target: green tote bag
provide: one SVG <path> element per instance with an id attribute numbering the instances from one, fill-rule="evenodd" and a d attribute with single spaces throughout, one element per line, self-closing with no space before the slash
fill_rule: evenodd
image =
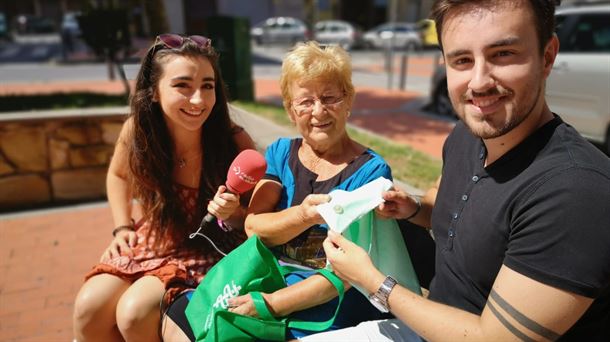
<path id="1" fill-rule="evenodd" d="M 349 192 L 338 189 L 329 193 L 331 201 L 317 206 L 318 211 L 328 225 L 331 230 L 341 233 L 344 237 L 361 247 L 369 254 L 373 263 L 382 273 L 392 276 L 400 284 L 421 295 L 421 290 L 418 279 L 412 264 L 410 256 L 398 224 L 396 220 L 383 218 L 376 214 L 374 209 L 383 201 L 382 192 L 390 189 L 393 185 L 391 181 L 382 176 L 373 181 Z M 368 291 L 355 286 L 363 295 L 368 296 Z"/>
<path id="2" fill-rule="evenodd" d="M 409 253 L 396 220 L 383 218 L 376 214 L 373 209 L 356 220 L 352 222 L 342 234 L 348 239 L 367 251 L 374 265 L 383 273 L 387 275 L 391 275 L 401 285 L 420 295 L 421 289 L 418 278 L 413 267 Z M 356 287 L 363 295 L 369 295 L 366 290 Z"/>
<path id="3" fill-rule="evenodd" d="M 333 317 L 321 322 L 311 322 L 285 318 L 275 318 L 269 311 L 260 292 L 271 293 L 287 286 L 283 276 L 297 269 L 287 266 L 280 266 L 274 255 L 260 240 L 257 236 L 253 236 L 222 259 L 207 273 L 204 279 L 196 289 L 186 309 L 186 315 L 197 341 L 245 341 L 254 340 L 285 341 L 287 328 L 293 328 L 314 331 L 323 331 L 330 327 L 334 321 L 343 298 L 344 288 L 342 281 L 329 270 L 323 269 L 317 271 L 329 280 L 337 290 L 339 294 L 339 303 Z M 229 298 L 238 296 L 250 293 L 260 318 L 240 315 L 227 311 Z"/>

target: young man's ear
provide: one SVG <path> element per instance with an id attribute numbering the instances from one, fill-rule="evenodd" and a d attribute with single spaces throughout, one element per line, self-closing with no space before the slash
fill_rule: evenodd
<path id="1" fill-rule="evenodd" d="M 547 78 L 551 71 L 557 55 L 559 48 L 560 43 L 556 34 L 553 35 L 547 44 L 544 51 L 544 77 Z"/>

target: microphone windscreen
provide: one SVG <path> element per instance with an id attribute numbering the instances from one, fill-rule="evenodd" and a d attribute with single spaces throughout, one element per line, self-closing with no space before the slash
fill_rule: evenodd
<path id="1" fill-rule="evenodd" d="M 230 166 L 227 176 L 226 184 L 229 191 L 239 194 L 246 192 L 253 188 L 256 184 L 265 174 L 267 165 L 264 157 L 258 152 L 252 149 L 248 149 L 242 151 L 234 160 Z"/>

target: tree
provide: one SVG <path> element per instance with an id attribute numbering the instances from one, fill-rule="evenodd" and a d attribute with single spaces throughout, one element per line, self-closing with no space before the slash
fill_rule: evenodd
<path id="1" fill-rule="evenodd" d="M 129 84 L 122 69 L 119 65 L 119 57 L 124 58 L 129 52 L 131 45 L 131 40 L 128 26 L 127 9 L 103 8 L 93 8 L 78 17 L 78 20 L 82 34 L 82 38 L 85 42 L 93 51 L 97 57 L 106 61 L 108 65 L 108 74 L 110 80 L 115 80 L 115 75 L 114 71 L 116 67 L 125 87 L 126 94 L 129 94 Z"/>

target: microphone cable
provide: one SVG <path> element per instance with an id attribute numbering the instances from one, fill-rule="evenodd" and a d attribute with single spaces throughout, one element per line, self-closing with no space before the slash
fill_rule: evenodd
<path id="1" fill-rule="evenodd" d="M 204 227 L 206 225 L 205 221 L 206 220 L 202 221 L 199 227 L 196 232 L 192 233 L 189 235 L 189 239 L 193 239 L 197 236 L 200 236 L 206 239 L 212 246 L 217 252 L 224 256 L 228 255 L 221 250 L 217 247 L 217 246 L 213 241 L 213 240 L 206 235 L 201 232 L 201 231 Z"/>

